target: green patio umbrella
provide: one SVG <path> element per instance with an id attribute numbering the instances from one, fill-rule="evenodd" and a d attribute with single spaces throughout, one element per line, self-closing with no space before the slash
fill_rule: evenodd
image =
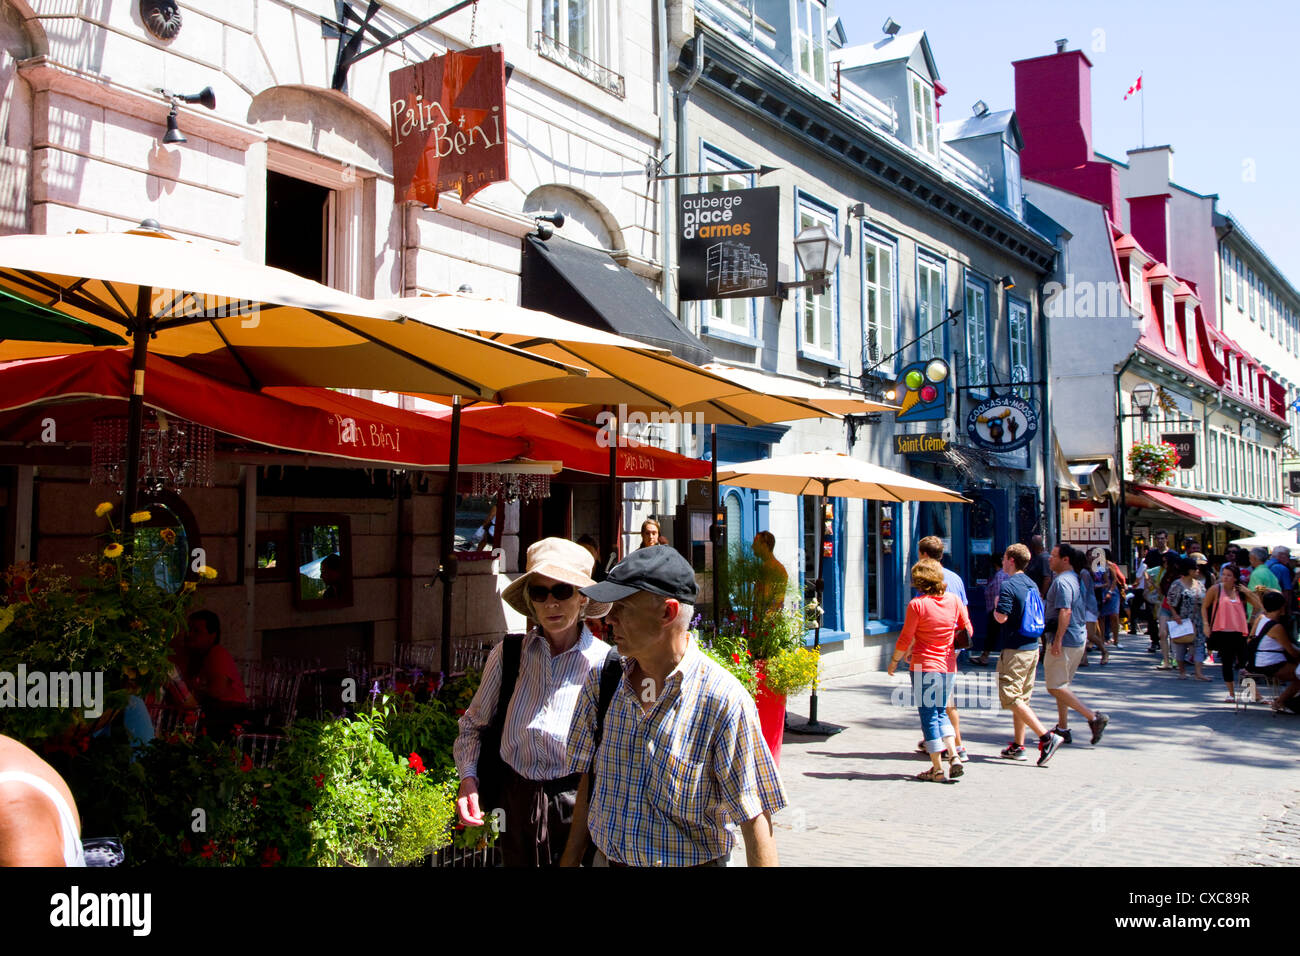
<path id="1" fill-rule="evenodd" d="M 124 338 L 110 331 L 75 318 L 56 312 L 0 289 L 0 341 L 9 340 L 61 343 L 89 346 L 124 346 L 128 344 Z"/>

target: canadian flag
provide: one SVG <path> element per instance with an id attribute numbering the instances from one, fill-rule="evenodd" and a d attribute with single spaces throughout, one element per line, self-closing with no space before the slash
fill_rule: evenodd
<path id="1" fill-rule="evenodd" d="M 1129 88 L 1124 97 L 1125 100 L 1142 90 L 1142 76 L 1141 73 L 1135 83 Z"/>

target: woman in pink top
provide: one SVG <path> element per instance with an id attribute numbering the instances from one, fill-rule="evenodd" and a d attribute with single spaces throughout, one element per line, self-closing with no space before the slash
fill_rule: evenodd
<path id="1" fill-rule="evenodd" d="M 1208 647 L 1220 655 L 1223 679 L 1228 689 L 1227 702 L 1235 702 L 1235 673 L 1239 662 L 1245 667 L 1247 631 L 1247 605 L 1258 611 L 1262 609 L 1259 597 L 1240 583 L 1238 568 L 1233 564 L 1224 564 L 1220 582 L 1209 589 L 1202 604 L 1203 631 L 1208 634 Z"/>
<path id="2" fill-rule="evenodd" d="M 944 781 L 941 753 L 946 748 L 950 758 L 949 779 L 960 777 L 964 771 L 957 749 L 952 725 L 945 712 L 946 703 L 951 698 L 956 674 L 949 668 L 950 656 L 954 654 L 954 639 L 958 629 L 971 630 L 971 622 L 965 606 L 955 595 L 947 594 L 941 565 L 925 557 L 911 568 L 911 585 L 921 593 L 908 604 L 903 628 L 887 669 L 892 677 L 899 661 L 910 653 L 914 693 L 925 738 L 924 745 L 932 763 L 931 769 L 919 775 L 919 780 Z"/>

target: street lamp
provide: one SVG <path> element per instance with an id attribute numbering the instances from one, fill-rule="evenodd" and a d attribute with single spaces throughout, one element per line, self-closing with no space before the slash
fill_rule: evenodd
<path id="1" fill-rule="evenodd" d="M 778 297 L 787 298 L 790 290 L 810 286 L 815 294 L 821 294 L 827 291 L 830 277 L 843 246 L 829 227 L 821 223 L 803 229 L 794 241 L 796 255 L 804 273 L 808 278 L 798 282 L 778 282 Z"/>
<path id="2" fill-rule="evenodd" d="M 1154 402 L 1156 390 L 1154 386 L 1148 382 L 1142 382 L 1132 389 L 1130 398 L 1131 406 L 1144 422 L 1149 420 L 1150 410 Z M 1135 417 L 1131 415 L 1124 417 Z"/>

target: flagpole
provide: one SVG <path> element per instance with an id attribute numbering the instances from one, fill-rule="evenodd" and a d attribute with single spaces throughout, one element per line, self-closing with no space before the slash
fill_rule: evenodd
<path id="1" fill-rule="evenodd" d="M 1141 126 L 1141 148 L 1145 148 L 1145 96 L 1140 94 L 1143 94 L 1142 82 L 1143 74 L 1140 69 L 1139 78 L 1139 89 Z"/>

